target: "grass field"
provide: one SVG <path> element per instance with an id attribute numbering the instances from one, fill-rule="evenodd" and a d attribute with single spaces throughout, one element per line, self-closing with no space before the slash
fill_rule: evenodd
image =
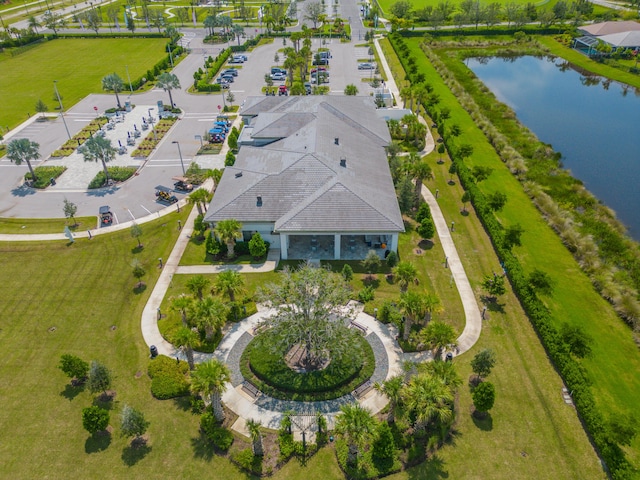
<path id="1" fill-rule="evenodd" d="M 101 80 L 105 75 L 115 72 L 123 79 L 127 78 L 125 64 L 129 66 L 129 73 L 132 79 L 139 77 L 163 57 L 166 40 L 161 38 L 149 39 L 122 38 L 124 39 L 60 39 L 46 42 L 26 51 L 18 56 L 12 57 L 5 53 L 0 55 L 0 103 L 3 107 L 0 111 L 0 126 L 12 128 L 28 118 L 27 113 L 35 114 L 35 103 L 41 98 L 52 112 L 57 105 L 54 95 L 53 81 L 57 80 L 57 87 L 62 98 L 63 106 L 68 109 L 90 93 L 102 93 Z"/>
<path id="2" fill-rule="evenodd" d="M 75 218 L 76 227 L 72 225 L 74 222 L 70 220 L 61 218 L 47 219 L 28 219 L 0 218 L 0 234 L 36 234 L 63 233 L 65 226 L 69 226 L 72 231 L 79 230 L 94 229 L 97 225 L 97 217 L 92 216 L 80 217 Z"/>
<path id="3" fill-rule="evenodd" d="M 419 10 L 429 6 L 436 7 L 443 0 L 408 0 L 413 6 L 413 10 Z M 389 12 L 389 7 L 399 0 L 377 0 L 377 2 L 385 13 Z M 536 6 L 540 7 L 551 8 L 559 0 L 542 0 L 534 2 Z M 495 0 L 495 2 L 504 6 L 505 5 L 512 2 L 522 4 L 523 6 L 530 2 L 527 0 Z M 457 11 L 457 6 L 460 4 L 460 0 L 452 2 Z M 487 3 L 494 3 L 492 2 L 484 2 Z"/>

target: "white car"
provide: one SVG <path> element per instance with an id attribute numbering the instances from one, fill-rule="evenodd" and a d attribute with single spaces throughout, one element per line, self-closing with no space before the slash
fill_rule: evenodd
<path id="1" fill-rule="evenodd" d="M 363 62 L 358 64 L 358 69 L 361 70 L 372 70 L 376 68 L 375 64 L 367 62 Z"/>
<path id="2" fill-rule="evenodd" d="M 275 81 L 284 81 L 286 78 L 286 74 L 279 72 L 281 73 L 275 73 L 271 74 L 271 79 Z"/>

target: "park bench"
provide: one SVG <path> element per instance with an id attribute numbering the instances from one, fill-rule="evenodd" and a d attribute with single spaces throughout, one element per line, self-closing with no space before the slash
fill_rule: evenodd
<path id="1" fill-rule="evenodd" d="M 257 387 L 250 382 L 246 380 L 242 383 L 241 389 L 244 391 L 254 399 L 258 397 L 261 393 Z"/>
<path id="2" fill-rule="evenodd" d="M 352 393 L 352 394 L 356 399 L 359 398 L 363 396 L 370 391 L 373 387 L 373 383 L 369 380 L 367 380 L 355 389 Z"/>
<path id="3" fill-rule="evenodd" d="M 354 320 L 354 321 L 351 322 L 349 326 L 353 328 L 357 328 L 359 330 L 365 335 L 367 334 L 367 327 Z"/>

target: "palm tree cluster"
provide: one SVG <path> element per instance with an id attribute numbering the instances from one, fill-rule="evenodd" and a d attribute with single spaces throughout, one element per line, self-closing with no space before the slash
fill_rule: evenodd
<path id="1" fill-rule="evenodd" d="M 240 274 L 234 271 L 226 271 L 217 275 L 212 288 L 210 289 L 211 281 L 203 275 L 196 275 L 190 278 L 186 284 L 189 294 L 182 294 L 171 298 L 170 305 L 170 310 L 180 315 L 181 325 L 172 335 L 171 341 L 184 352 L 191 370 L 195 369 L 194 348 L 200 345 L 202 341 L 209 342 L 221 334 L 222 328 L 226 322 L 235 301 L 236 295 L 244 291 L 244 282 Z M 223 300 L 224 296 L 228 296 L 231 306 Z"/>

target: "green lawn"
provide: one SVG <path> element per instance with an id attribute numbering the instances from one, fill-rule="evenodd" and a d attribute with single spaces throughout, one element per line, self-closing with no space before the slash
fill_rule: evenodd
<path id="1" fill-rule="evenodd" d="M 45 219 L 32 219 L 0 218 L 0 233 L 5 234 L 38 234 L 63 233 L 65 226 L 69 226 L 72 231 L 78 231 L 92 229 L 96 228 L 98 219 L 94 216 L 86 217 L 75 217 L 75 226 L 73 226 L 74 222 L 68 219 L 63 218 Z"/>
<path id="2" fill-rule="evenodd" d="M 57 79 L 57 85 L 65 110 L 69 108 L 90 93 L 101 93 L 101 79 L 107 74 L 115 72 L 127 81 L 126 64 L 132 79 L 138 78 L 163 57 L 166 40 L 161 38 L 147 39 L 130 38 L 114 39 L 89 39 L 62 39 L 46 42 L 15 57 L 11 57 L 7 54 L 0 54 L 0 106 L 0 126 L 12 128 L 28 118 L 26 113 L 35 114 L 35 103 L 41 98 L 52 113 L 57 105 L 54 95 L 53 81 Z"/>
<path id="3" fill-rule="evenodd" d="M 413 6 L 413 10 L 419 10 L 429 6 L 436 7 L 442 0 L 408 0 Z M 385 13 L 389 12 L 389 8 L 399 0 L 377 0 L 377 2 Z M 542 1 L 532 2 L 539 7 L 551 8 L 559 0 L 540 0 Z M 499 3 L 504 6 L 505 5 L 512 2 L 521 4 L 523 6 L 530 2 L 527 0 L 496 0 L 496 3 Z M 458 6 L 460 2 L 452 2 L 455 8 Z M 492 2 L 484 2 L 487 4 Z"/>

